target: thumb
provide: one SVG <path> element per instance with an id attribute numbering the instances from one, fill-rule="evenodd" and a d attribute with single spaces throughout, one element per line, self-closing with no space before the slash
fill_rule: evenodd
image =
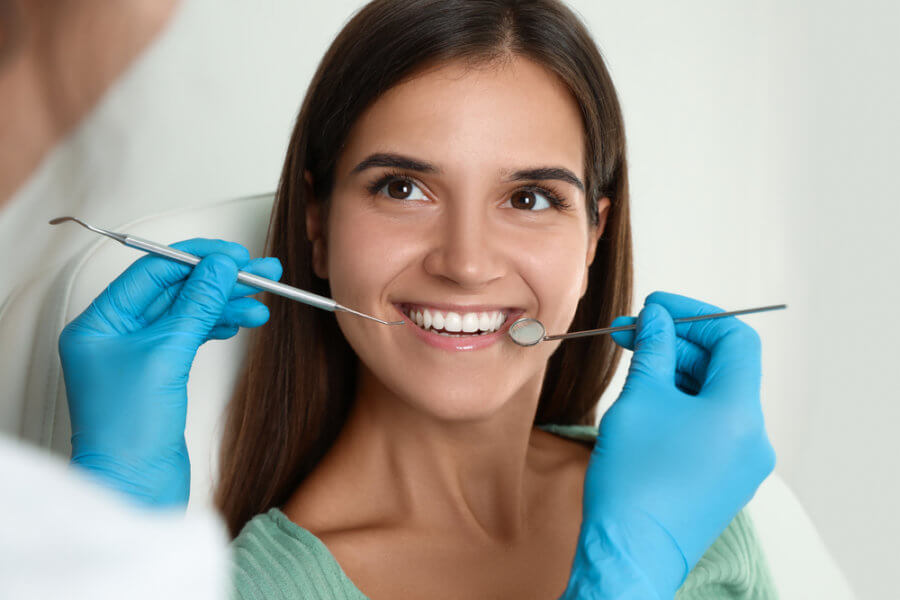
<path id="1" fill-rule="evenodd" d="M 633 329 L 614 332 L 610 333 L 610 337 L 620 346 L 633 352 L 634 346 L 635 331 Z M 610 327 L 617 327 L 634 325 L 638 318 L 630 316 L 618 316 L 610 325 Z"/>
<path id="2" fill-rule="evenodd" d="M 204 339 L 219 321 L 229 300 L 231 292 L 237 280 L 238 267 L 233 259 L 224 254 L 212 253 L 203 258 L 192 270 L 170 308 L 169 315 L 176 320 L 180 330 L 200 336 Z"/>
<path id="3" fill-rule="evenodd" d="M 634 342 L 634 353 L 627 376 L 627 380 L 649 378 L 669 384 L 673 382 L 675 377 L 676 363 L 675 329 L 673 319 L 662 305 L 647 302 L 640 312 L 637 319 Z"/>

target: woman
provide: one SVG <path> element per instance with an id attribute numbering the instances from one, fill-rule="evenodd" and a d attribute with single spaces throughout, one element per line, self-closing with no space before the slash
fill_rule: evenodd
<path id="1" fill-rule="evenodd" d="M 624 564 L 641 564 L 642 591 L 669 598 L 678 588 L 685 597 L 773 597 L 771 585 L 749 522 L 733 501 L 715 514 L 717 534 L 690 552 L 675 522 L 698 522 L 657 509 L 646 522 L 626 513 L 639 492 L 615 504 L 615 511 L 637 534 L 615 538 L 615 524 L 594 535 L 584 526 L 626 486 L 593 473 L 629 472 L 635 452 L 625 451 L 605 469 L 594 465 L 617 455 L 615 442 L 596 440 L 595 405 L 613 375 L 621 350 L 606 336 L 520 348 L 502 334 L 520 314 L 540 319 L 550 332 L 602 327 L 631 308 L 632 267 L 624 129 L 615 89 L 591 38 L 574 14 L 556 1 L 375 0 L 352 17 L 327 52 L 308 90 L 291 139 L 270 226 L 267 253 L 281 259 L 288 282 L 383 319 L 408 321 L 403 327 L 387 327 L 343 313 L 331 314 L 276 297 L 267 297 L 272 323 L 255 337 L 245 373 L 228 411 L 217 502 L 235 536 L 237 594 L 243 597 L 535 597 L 648 597 L 644 595 L 585 595 L 616 580 L 616 573 L 586 574 L 601 563 L 597 541 L 611 534 Z M 708 351 L 686 339 L 679 340 L 698 368 L 669 373 L 686 398 L 705 386 Z M 633 401 L 619 400 L 603 420 L 611 431 L 624 430 Z M 665 294 L 655 298 L 670 309 L 712 312 L 717 308 Z M 735 494 L 745 502 L 774 464 L 771 459 Z M 638 346 L 651 321 L 646 307 L 635 339 L 619 336 L 622 346 Z M 661 504 L 676 504 L 652 476 L 643 478 Z M 249 322 L 233 316 L 218 338 Z M 672 338 L 671 316 L 657 306 Z M 708 545 L 703 569 L 693 568 Z"/>

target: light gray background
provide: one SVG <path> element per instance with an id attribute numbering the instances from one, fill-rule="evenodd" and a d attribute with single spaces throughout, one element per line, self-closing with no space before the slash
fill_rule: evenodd
<path id="1" fill-rule="evenodd" d="M 603 53 L 620 94 L 627 126 L 636 257 L 636 315 L 647 293 L 660 289 L 699 298 L 729 310 L 787 302 L 788 310 L 743 317 L 763 338 L 763 404 L 780 474 L 794 490 L 861 598 L 896 598 L 894 574 L 900 525 L 894 510 L 900 503 L 897 383 L 900 244 L 895 229 L 900 221 L 897 179 L 900 90 L 900 9 L 895 2 L 654 1 L 622 2 L 579 0 L 568 3 L 585 18 Z M 168 208 L 275 189 L 291 127 L 308 81 L 331 39 L 362 1 L 255 3 L 187 0 L 158 41 L 129 70 L 70 139 L 59 147 L 13 200 L 0 223 L 0 240 L 18 249 L 16 261 L 6 264 L 2 284 L 66 258 L 74 247 L 95 241 L 78 233 L 19 227 L 34 212 L 49 220 L 64 197 L 68 212 L 107 227 Z M 624 381 L 626 359 L 601 404 L 608 407 Z M 28 248 L 54 249 L 29 258 Z"/>

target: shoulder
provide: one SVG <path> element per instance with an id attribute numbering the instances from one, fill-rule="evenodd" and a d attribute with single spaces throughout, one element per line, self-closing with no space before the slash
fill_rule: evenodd
<path id="1" fill-rule="evenodd" d="M 597 434 L 597 428 L 583 425 L 567 425 L 545 424 L 534 427 L 529 444 L 531 448 L 529 460 L 535 470 L 550 477 L 546 485 L 556 485 L 573 477 L 582 485 Z M 583 486 L 579 485 L 579 495 Z"/>
<path id="2" fill-rule="evenodd" d="M 232 543 L 232 570 L 233 598 L 251 599 L 278 598 L 302 600 L 308 598 L 357 598 L 353 586 L 322 541 L 309 532 L 291 521 L 276 507 L 267 512 L 257 515 L 246 524 Z"/>
<path id="3" fill-rule="evenodd" d="M 593 443 L 598 435 L 598 426 L 579 424 L 542 424 L 536 426 L 538 429 L 570 439 L 582 442 L 588 442 Z"/>
<path id="4" fill-rule="evenodd" d="M 708 598 L 752 600 L 768 600 L 777 598 L 775 586 L 750 517 L 743 508 L 707 550 L 689 574 L 676 595 L 676 600 L 699 600 Z M 548 424 L 537 426 L 542 430 L 573 440 L 586 443 L 589 448 L 598 436 L 598 427 L 588 425 L 573 425 Z M 586 470 L 585 459 L 582 455 L 580 462 Z"/>
<path id="5" fill-rule="evenodd" d="M 581 425 L 542 424 L 534 427 L 530 444 L 538 448 L 550 449 L 563 459 L 573 459 L 586 465 L 586 461 L 589 457 L 598 433 L 597 426 Z"/>
<path id="6" fill-rule="evenodd" d="M 747 600 L 773 600 L 778 597 L 773 580 L 750 517 L 746 510 L 742 509 L 723 532 L 707 550 L 689 574 L 676 595 L 676 600 L 687 600 L 711 598 L 721 598 Z"/>

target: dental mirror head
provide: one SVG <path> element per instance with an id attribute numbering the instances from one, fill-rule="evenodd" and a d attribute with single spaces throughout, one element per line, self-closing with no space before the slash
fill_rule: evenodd
<path id="1" fill-rule="evenodd" d="M 544 338 L 545 334 L 545 330 L 541 322 L 533 318 L 520 318 L 510 325 L 508 330 L 508 334 L 515 343 L 522 346 L 531 346 L 536 344 Z"/>

